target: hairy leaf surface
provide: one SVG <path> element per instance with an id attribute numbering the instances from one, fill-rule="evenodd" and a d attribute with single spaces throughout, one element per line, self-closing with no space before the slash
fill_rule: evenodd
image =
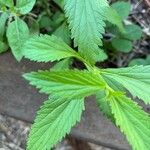
<path id="1" fill-rule="evenodd" d="M 62 58 L 66 58 L 75 56 L 78 54 L 61 39 L 53 35 L 54 36 L 44 35 L 40 35 L 38 38 L 38 36 L 31 39 L 27 42 L 23 48 L 23 50 L 25 58 L 27 58 L 34 61 L 41 62 L 47 62 L 51 61 L 51 62 L 62 59 Z"/>
<path id="2" fill-rule="evenodd" d="M 65 0 L 65 6 L 66 16 L 68 17 L 68 21 L 70 25 L 70 27 L 72 34 L 72 38 L 74 38 L 74 44 L 79 47 L 79 50 L 82 55 L 93 63 L 94 61 L 105 59 L 106 57 L 102 51 L 102 50 L 99 49 L 99 46 L 102 46 L 102 40 L 101 42 L 102 35 L 104 32 L 104 27 L 105 25 L 104 20 L 106 17 L 105 10 L 108 5 L 107 0 L 82 0 Z"/>
<path id="3" fill-rule="evenodd" d="M 125 134 L 130 144 L 132 145 L 133 149 L 134 150 L 149 150 L 150 148 L 150 119 L 149 115 L 145 112 L 134 102 L 130 99 L 125 96 L 121 95 L 116 95 L 118 96 L 111 96 L 109 100 L 112 111 L 116 120 L 116 125 L 119 126 L 121 131 Z"/>
<path id="4" fill-rule="evenodd" d="M 28 73 L 24 75 L 25 78 L 30 81 L 30 84 L 36 86 L 39 90 L 40 88 L 40 92 L 45 92 L 43 93 L 50 94 L 50 93 L 63 97 L 70 97 L 80 98 L 91 95 L 104 88 L 105 84 L 104 82 L 100 80 L 100 78 L 96 75 L 90 72 L 86 71 L 80 71 L 74 70 L 76 71 L 67 70 L 65 71 L 43 71 Z"/>
<path id="5" fill-rule="evenodd" d="M 51 148 L 67 134 L 69 134 L 71 127 L 75 125 L 77 121 L 80 121 L 81 114 L 84 109 L 84 100 L 82 99 L 66 100 L 68 99 L 53 99 L 45 102 L 44 104 L 38 112 L 38 114 L 34 124 L 33 125 L 29 136 L 27 150 L 47 150 Z"/>
<path id="6" fill-rule="evenodd" d="M 111 80 L 118 82 L 122 85 L 134 96 L 136 96 L 141 99 L 147 104 L 149 103 L 150 105 L 150 91 L 149 93 L 150 85 L 150 66 L 133 66 L 135 67 L 131 67 L 116 69 L 103 69 L 101 70 L 101 74 L 104 78 L 108 78 L 111 82 Z"/>

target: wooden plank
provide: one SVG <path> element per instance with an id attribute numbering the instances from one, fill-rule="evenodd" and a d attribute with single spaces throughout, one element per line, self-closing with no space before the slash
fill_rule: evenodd
<path id="1" fill-rule="evenodd" d="M 8 53 L 4 53 L 6 54 L 0 55 L 0 113 L 1 113 L 30 122 L 32 122 L 35 116 L 35 112 L 46 98 L 46 96 L 38 93 L 33 87 L 29 86 L 27 82 L 23 79 L 21 75 L 26 72 L 29 72 L 35 70 L 49 68 L 51 67 L 51 64 L 32 63 L 32 62 L 27 61 L 23 61 L 20 63 L 16 62 L 12 55 Z M 95 100 L 93 98 L 89 98 L 87 101 L 86 106 L 86 110 L 83 114 L 82 120 L 76 127 L 72 129 L 71 135 L 74 137 L 87 141 L 91 142 L 112 148 L 123 150 L 123 149 L 126 150 L 130 149 L 125 139 L 121 134 L 117 128 L 100 113 L 93 100 Z"/>

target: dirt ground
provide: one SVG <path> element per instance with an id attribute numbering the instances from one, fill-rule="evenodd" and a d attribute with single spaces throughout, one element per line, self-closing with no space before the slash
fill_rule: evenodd
<path id="1" fill-rule="evenodd" d="M 30 124 L 7 116 L 1 115 L 0 116 L 0 150 L 25 150 L 26 144 L 27 135 L 28 135 L 30 128 Z M 110 150 L 110 149 L 99 146 L 89 143 L 82 142 L 72 138 L 66 138 L 53 149 L 56 150 Z"/>

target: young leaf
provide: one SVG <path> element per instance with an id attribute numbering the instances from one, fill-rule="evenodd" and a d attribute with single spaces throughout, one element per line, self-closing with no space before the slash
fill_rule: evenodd
<path id="1" fill-rule="evenodd" d="M 68 70 L 64 71 L 43 71 L 28 73 L 24 75 L 25 78 L 30 81 L 30 84 L 36 86 L 39 90 L 40 88 L 40 92 L 45 92 L 43 93 L 49 94 L 51 93 L 58 96 L 63 97 L 76 98 L 80 98 L 91 95 L 95 93 L 104 88 L 105 84 L 99 77 L 99 76 L 90 72 L 86 71 L 71 70 Z"/>
<path id="2" fill-rule="evenodd" d="M 131 24 L 133 25 L 126 25 L 125 28 L 126 31 L 122 36 L 127 39 L 132 40 L 137 40 L 141 38 L 142 34 L 142 29 L 137 25 Z"/>
<path id="3" fill-rule="evenodd" d="M 24 44 L 29 37 L 29 30 L 27 25 L 24 21 L 17 17 L 16 17 L 14 21 L 9 24 L 7 31 L 7 36 L 9 44 L 9 45 L 11 48 L 13 54 L 19 62 L 21 60 L 23 56 L 22 52 L 22 48 Z"/>
<path id="4" fill-rule="evenodd" d="M 126 136 L 130 144 L 132 145 L 133 149 L 134 150 L 149 150 L 150 148 L 150 119 L 149 115 L 145 112 L 134 102 L 130 99 L 123 95 L 113 95 L 115 96 L 110 96 L 109 101 L 108 99 L 109 102 L 116 121 L 116 125 L 120 127 L 120 129 Z"/>
<path id="5" fill-rule="evenodd" d="M 111 7 L 108 7 L 106 10 L 106 12 L 107 16 L 106 14 L 106 20 L 113 24 L 117 26 L 122 33 L 126 32 L 125 31 L 121 18 L 117 12 L 116 10 Z"/>
<path id="6" fill-rule="evenodd" d="M 104 58 L 104 54 L 99 48 L 99 46 L 102 46 L 102 40 L 101 42 L 102 35 L 104 32 L 104 27 L 105 25 L 104 20 L 106 17 L 105 9 L 109 6 L 108 5 L 107 0 L 93 0 L 95 1 L 88 0 L 84 1 L 86 0 L 80 1 L 82 0 L 65 0 L 65 9 L 66 15 L 68 18 L 68 22 L 70 23 L 70 27 L 72 35 L 72 38 L 74 38 L 74 45 L 79 47 L 79 51 L 81 52 L 82 56 L 88 60 L 90 60 L 91 63 L 95 63 L 95 61 L 101 60 L 106 58 L 106 54 Z"/>
<path id="7" fill-rule="evenodd" d="M 62 25 L 57 28 L 53 34 L 58 37 L 59 37 L 65 42 L 69 45 L 71 44 L 71 37 L 70 39 L 71 35 L 71 34 L 66 22 L 65 21 Z"/>
<path id="8" fill-rule="evenodd" d="M 17 0 L 16 7 L 17 10 L 22 14 L 26 14 L 30 12 L 35 4 L 36 0 Z"/>
<path id="9" fill-rule="evenodd" d="M 112 7 L 113 8 L 117 11 L 121 18 L 123 20 L 127 18 L 130 12 L 131 6 L 128 2 L 119 1 L 115 3 L 114 3 L 111 5 Z"/>
<path id="10" fill-rule="evenodd" d="M 12 7 L 14 4 L 13 0 L 0 0 L 0 4 L 5 6 Z"/>
<path id="11" fill-rule="evenodd" d="M 27 146 L 27 150 L 47 150 L 51 148 L 64 137 L 65 137 L 65 135 L 69 133 L 71 129 L 71 127 L 75 125 L 77 121 L 80 121 L 81 116 L 82 112 L 84 109 L 84 100 L 82 99 L 75 99 L 71 100 L 65 99 L 52 99 L 54 100 L 49 100 L 44 103 L 44 104 L 38 112 L 37 119 L 36 117 L 35 122 L 32 127 L 31 132 L 30 132 Z"/>
<path id="12" fill-rule="evenodd" d="M 0 53 L 2 53 L 8 50 L 8 45 L 4 42 L 0 41 Z"/>
<path id="13" fill-rule="evenodd" d="M 70 47 L 61 39 L 53 35 L 54 36 L 45 35 L 41 35 L 36 37 L 30 39 L 30 40 L 26 42 L 23 48 L 23 52 L 26 59 L 27 58 L 34 61 L 41 62 L 47 62 L 51 61 L 51 62 L 65 58 L 72 57 L 76 57 L 78 54 Z"/>
<path id="14" fill-rule="evenodd" d="M 0 40 L 3 40 L 3 37 L 6 30 L 6 22 L 9 16 L 9 14 L 5 12 L 1 14 L 0 19 Z"/>
<path id="15" fill-rule="evenodd" d="M 133 66 L 135 67 L 131 67 L 116 69 L 102 69 L 101 72 L 102 77 L 107 78 L 110 80 L 114 80 L 122 85 L 134 96 L 136 96 L 141 99 L 147 104 L 149 103 L 150 105 L 150 91 L 149 93 L 150 85 L 150 66 Z M 113 82 L 114 84 L 116 83 L 114 82 Z"/>
<path id="16" fill-rule="evenodd" d="M 52 70 L 56 71 L 57 70 L 61 70 L 59 71 L 64 70 L 68 70 L 70 66 L 72 63 L 72 59 L 68 58 L 65 59 L 55 64 L 52 68 Z"/>
<path id="17" fill-rule="evenodd" d="M 132 42 L 128 40 L 124 39 L 122 39 L 114 38 L 111 42 L 113 47 L 118 51 L 120 51 L 126 53 L 130 52 L 132 49 Z"/>

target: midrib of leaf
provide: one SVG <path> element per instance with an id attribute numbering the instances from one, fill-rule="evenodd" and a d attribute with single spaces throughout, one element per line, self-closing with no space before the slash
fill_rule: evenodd
<path id="1" fill-rule="evenodd" d="M 35 120 L 36 122 L 36 124 L 35 126 L 34 124 L 32 128 L 37 132 L 30 134 L 30 140 L 31 139 L 28 144 L 28 150 L 32 150 L 30 149 L 37 150 L 45 150 L 49 148 L 48 146 L 50 146 L 51 149 L 56 143 L 56 136 L 58 139 L 58 135 L 61 135 L 61 139 L 62 138 L 67 134 L 70 132 L 70 127 L 76 123 L 78 121 L 79 121 L 82 110 L 84 110 L 84 101 L 83 99 L 77 100 L 61 99 L 58 101 L 56 102 L 53 98 L 53 102 L 51 104 L 49 100 L 49 102 L 48 105 L 44 105 L 39 112 L 38 115 L 37 119 Z M 68 126 L 66 123 L 66 118 L 69 118 L 68 122 Z M 50 142 L 48 137 L 53 140 L 54 143 Z M 80 110 L 79 113 L 73 112 L 76 110 Z M 41 143 L 43 147 L 42 148 L 40 144 L 41 140 L 43 142 L 45 143 Z M 48 119 L 52 118 L 52 121 L 51 119 L 49 124 Z M 44 110 L 44 114 L 46 115 L 42 115 L 43 113 L 42 108 Z M 59 132 L 56 132 L 56 131 L 58 127 Z M 71 114 L 73 118 L 70 118 L 70 114 Z M 47 125 L 45 125 L 45 122 L 47 122 Z M 63 120 L 65 122 L 62 124 Z M 41 131 L 38 131 L 38 127 L 39 129 Z M 54 134 L 52 133 L 53 131 L 54 129 Z M 53 110 L 54 108 L 54 111 L 50 111 Z M 44 118 L 43 120 L 40 119 Z M 38 122 L 36 121 L 40 121 L 41 122 Z M 34 139 L 32 138 L 31 137 L 34 137 Z M 50 114 L 48 112 L 49 110 Z M 59 138 L 58 142 L 60 140 Z M 42 126 L 41 128 L 39 127 Z M 47 134 L 50 133 L 52 134 Z M 33 144 L 36 143 L 38 144 Z"/>
<path id="2" fill-rule="evenodd" d="M 60 80 L 62 83 L 64 83 L 64 84 L 68 84 L 68 85 L 77 85 L 78 82 L 79 84 L 84 86 L 87 85 L 87 83 L 94 86 L 93 86 L 100 87 L 92 83 L 92 82 L 90 82 L 90 80 L 88 80 L 85 77 L 84 80 L 82 80 L 82 81 L 86 81 L 87 82 L 86 84 L 83 84 L 83 82 L 81 82 L 81 76 L 80 76 L 80 80 L 77 81 L 77 80 L 76 80 L 72 78 L 72 79 L 71 78 L 70 79 L 66 77 L 65 76 L 61 77 L 62 79 L 65 79 L 71 82 L 70 83 L 67 83 L 65 81 Z M 56 74 L 55 77 L 60 77 L 59 75 Z M 76 82 L 74 84 L 71 83 Z M 85 79 L 86 79 L 86 80 Z"/>
<path id="3" fill-rule="evenodd" d="M 150 137 L 149 138 L 148 133 L 150 135 L 150 127 L 149 122 L 150 124 L 150 118 L 148 118 L 149 116 L 142 110 L 140 106 L 137 105 L 137 103 L 131 101 L 133 100 L 126 98 L 122 95 L 122 97 L 113 97 L 109 99 L 110 105 L 112 108 L 112 113 L 113 113 L 116 120 L 116 125 L 120 127 L 120 129 L 127 137 L 129 142 L 133 147 L 134 150 L 142 150 L 140 149 L 143 148 L 147 148 L 145 149 L 141 149 L 143 150 L 149 150 L 148 147 L 150 147 L 149 144 Z M 130 113 L 127 111 L 126 110 L 126 109 L 130 110 Z M 123 102 L 127 100 L 129 102 Z M 118 115 L 121 114 L 121 116 Z M 142 118 L 145 117 L 145 119 Z M 122 103 L 121 101 L 122 98 Z M 146 132 L 147 134 L 145 134 Z M 135 137 L 135 141 L 134 139 Z M 129 104 L 131 105 L 128 105 Z M 130 114 L 131 113 L 133 114 Z"/>
<path id="4" fill-rule="evenodd" d="M 43 122 L 45 120 L 50 116 L 51 116 L 51 114 L 58 111 L 60 107 L 62 107 L 64 104 L 64 109 L 66 107 L 68 103 L 67 104 L 67 100 L 65 103 L 63 103 L 60 105 L 55 109 L 51 112 L 52 113 L 43 118 Z M 46 126 L 49 126 L 49 124 L 47 124 L 43 123 L 45 124 L 40 123 L 42 124 L 42 128 L 46 128 L 45 129 L 43 132 L 43 133 L 38 140 L 35 141 L 37 142 L 41 139 L 42 139 L 45 133 L 48 132 Z M 58 120 L 59 116 L 57 116 L 53 121 L 52 119 L 53 122 L 57 120 Z M 62 110 L 64 111 L 60 112 L 63 114 L 65 111 L 65 109 Z M 31 139 L 30 142 L 33 142 L 34 139 Z M 33 134 L 32 135 L 32 136 L 36 134 L 35 133 Z M 35 121 L 36 121 L 36 120 L 35 119 Z M 49 128 L 49 130 L 50 130 L 50 129 Z M 31 147 L 31 149 L 32 149 L 32 148 Z"/>
<path id="5" fill-rule="evenodd" d="M 139 121 L 138 118 L 134 118 L 133 115 L 129 114 L 131 113 L 126 113 L 127 118 L 129 118 L 129 117 L 137 121 L 131 123 L 133 123 L 133 124 Z M 144 128 L 146 130 L 147 130 L 144 125 L 140 122 L 139 124 L 143 127 L 141 128 Z M 135 113 L 136 113 L 134 109 L 132 107 L 132 111 Z M 124 113 L 125 115 L 125 111 L 122 110 Z M 123 104 L 127 106 L 129 105 Z M 137 107 L 142 108 L 140 106 Z M 142 117 L 141 120 L 143 119 Z M 118 108 L 119 108 L 119 107 L 118 106 Z M 120 110 L 121 112 L 121 109 Z M 136 125 L 137 125 L 137 124 L 136 123 Z"/>
<path id="6" fill-rule="evenodd" d="M 98 22 L 96 17 L 94 16 L 96 15 L 93 15 L 94 21 L 95 19 L 95 24 L 97 24 L 97 22 Z M 91 2 L 93 1 L 90 1 L 90 6 L 92 10 L 92 12 L 96 11 L 93 9 Z M 94 32 L 94 27 L 92 25 L 91 27 L 93 28 L 91 28 Z M 99 43 L 99 45 L 103 45 L 101 44 Z M 91 12 L 90 14 L 92 14 Z M 85 0 L 85 1 L 86 1 L 87 0 Z M 88 11 L 87 10 L 87 12 L 88 12 Z M 86 12 L 86 14 L 87 14 L 87 13 Z M 87 17 L 88 17 L 88 16 L 87 15 Z"/>
<path id="7" fill-rule="evenodd" d="M 97 61 L 103 61 L 107 57 L 105 53 L 98 47 L 102 45 L 102 39 L 101 41 L 102 35 L 102 34 L 104 31 L 105 22 L 104 24 L 105 12 L 105 8 L 108 7 L 107 1 L 105 0 L 99 1 L 97 0 L 93 1 L 87 0 L 83 0 L 81 1 L 81 5 L 79 5 L 80 0 L 64 0 L 66 1 L 65 6 L 66 14 L 68 18 L 70 24 L 69 26 L 71 30 L 72 36 L 73 39 L 74 37 L 74 45 L 79 48 L 79 53 L 88 61 L 93 65 Z"/>
<path id="8" fill-rule="evenodd" d="M 18 28 L 18 21 L 16 16 L 15 20 L 15 24 L 17 33 L 17 37 L 18 41 L 20 41 L 20 36 Z M 20 44 L 21 42 L 19 42 L 19 44 L 20 46 L 18 47 L 21 47 L 21 44 Z"/>

